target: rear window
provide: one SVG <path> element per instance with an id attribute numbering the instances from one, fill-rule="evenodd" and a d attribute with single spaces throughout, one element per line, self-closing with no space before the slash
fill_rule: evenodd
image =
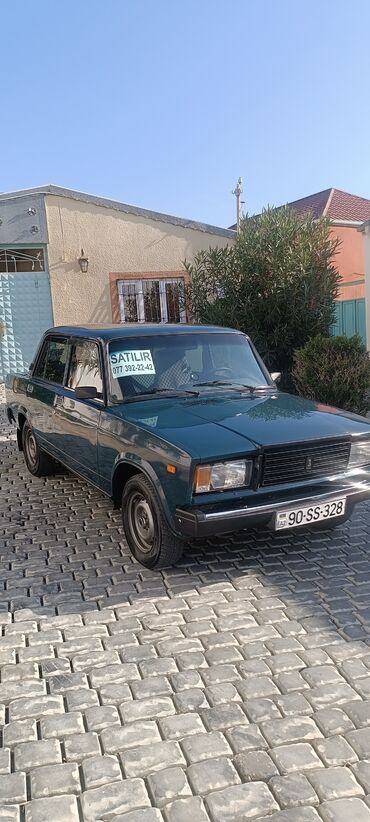
<path id="1" fill-rule="evenodd" d="M 60 385 L 63 384 L 66 365 L 68 357 L 69 346 L 69 342 L 67 338 L 48 338 L 45 341 L 39 358 L 32 376 Z"/>

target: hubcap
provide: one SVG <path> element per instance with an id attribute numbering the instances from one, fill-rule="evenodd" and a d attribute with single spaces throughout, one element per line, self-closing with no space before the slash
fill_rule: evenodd
<path id="1" fill-rule="evenodd" d="M 37 445 L 35 437 L 32 431 L 29 431 L 27 438 L 27 452 L 30 463 L 34 466 L 37 461 Z"/>
<path id="2" fill-rule="evenodd" d="M 146 553 L 152 550 L 155 534 L 155 524 L 150 504 L 149 502 L 141 493 L 137 492 L 132 495 L 129 501 L 128 510 L 128 514 L 131 533 L 136 543 L 140 550 Z"/>

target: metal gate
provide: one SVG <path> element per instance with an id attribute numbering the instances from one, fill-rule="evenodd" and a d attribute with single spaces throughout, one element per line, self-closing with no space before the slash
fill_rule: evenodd
<path id="1" fill-rule="evenodd" d="M 45 269 L 43 249 L 32 249 L 31 255 L 24 249 L 17 250 L 13 249 L 0 249 L 0 383 L 4 382 L 7 374 L 14 371 L 21 371 L 27 368 L 31 362 L 42 333 L 53 324 L 51 297 L 48 273 Z"/>
<path id="2" fill-rule="evenodd" d="M 361 337 L 366 344 L 366 327 L 365 304 L 365 298 L 342 301 L 336 302 L 336 320 L 332 327 L 332 334 L 336 336 L 340 335 L 351 336 L 356 334 Z"/>

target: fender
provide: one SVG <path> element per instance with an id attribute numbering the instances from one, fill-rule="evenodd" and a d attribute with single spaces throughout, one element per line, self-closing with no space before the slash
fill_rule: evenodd
<path id="1" fill-rule="evenodd" d="M 126 457 L 117 457 L 113 467 L 111 483 L 111 489 L 113 489 L 114 476 L 119 466 L 126 465 L 140 470 L 152 484 L 160 503 L 163 512 L 170 527 L 174 528 L 174 520 L 169 507 L 160 481 L 158 476 L 154 470 L 151 464 L 144 460 L 140 459 L 129 459 Z"/>

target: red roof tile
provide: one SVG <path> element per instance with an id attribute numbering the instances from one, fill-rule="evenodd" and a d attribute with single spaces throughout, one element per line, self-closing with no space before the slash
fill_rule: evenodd
<path id="1" fill-rule="evenodd" d="M 315 218 L 322 216 L 326 216 L 333 220 L 343 220 L 363 222 L 370 220 L 370 199 L 366 199 L 334 188 L 330 188 L 322 191 L 288 203 L 286 205 L 302 214 L 311 212 Z M 236 225 L 230 227 L 235 229 Z"/>
<path id="2" fill-rule="evenodd" d="M 343 220 L 364 222 L 370 218 L 370 199 L 366 199 L 334 188 L 332 188 L 286 204 L 291 208 L 295 209 L 302 213 L 312 212 L 315 217 L 322 216 L 326 216 L 333 220 Z"/>

